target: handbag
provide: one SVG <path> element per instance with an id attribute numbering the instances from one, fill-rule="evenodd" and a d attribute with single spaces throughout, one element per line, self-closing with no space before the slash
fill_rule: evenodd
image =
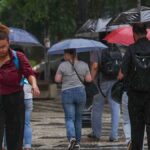
<path id="1" fill-rule="evenodd" d="M 122 97 L 124 90 L 124 82 L 119 80 L 119 81 L 116 82 L 113 86 L 111 90 L 111 95 L 113 100 L 118 103 L 121 104 L 122 102 Z"/>

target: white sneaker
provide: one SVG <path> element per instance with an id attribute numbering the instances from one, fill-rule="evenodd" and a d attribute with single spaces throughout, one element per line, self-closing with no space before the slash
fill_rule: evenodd
<path id="1" fill-rule="evenodd" d="M 75 138 L 71 138 L 70 141 L 69 145 L 68 146 L 68 150 L 73 150 L 76 143 L 76 139 Z"/>
<path id="2" fill-rule="evenodd" d="M 74 147 L 75 149 L 76 150 L 80 150 L 80 144 L 76 143 Z"/>

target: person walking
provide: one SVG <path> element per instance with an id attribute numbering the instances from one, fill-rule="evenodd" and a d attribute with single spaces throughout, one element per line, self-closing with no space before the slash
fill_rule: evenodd
<path id="1" fill-rule="evenodd" d="M 26 80 L 28 79 L 23 79 L 22 82 L 23 86 L 24 96 L 25 112 L 25 117 L 24 132 L 23 144 L 24 150 L 29 150 L 31 149 L 32 141 L 32 135 L 31 120 L 31 115 L 33 107 L 33 99 L 32 88 L 28 81 Z M 1 150 L 5 150 L 7 149 L 6 140 L 6 134 L 4 130 L 3 146 L 3 149 Z"/>
<path id="2" fill-rule="evenodd" d="M 82 114 L 86 101 L 86 94 L 84 86 L 80 80 L 79 78 L 80 78 L 84 81 L 91 82 L 91 76 L 88 65 L 84 62 L 83 61 L 79 61 L 77 58 L 76 50 L 74 49 L 69 49 L 64 51 L 64 57 L 65 61 L 60 64 L 56 73 L 55 77 L 55 81 L 61 83 L 62 81 L 61 98 L 61 99 L 65 115 L 65 119 L 67 134 L 68 142 L 69 140 L 68 150 L 72 150 L 72 149 L 76 148 L 80 149 L 81 131 L 82 127 Z"/>
<path id="3" fill-rule="evenodd" d="M 111 96 L 111 89 L 116 80 L 116 78 L 112 78 L 112 76 L 105 76 L 102 71 L 101 68 L 103 67 L 102 58 L 103 58 L 102 55 L 103 50 L 101 51 L 93 51 L 91 54 L 91 61 L 92 65 L 91 70 L 92 79 L 97 81 L 101 90 L 101 93 L 98 94 L 94 96 L 92 107 L 91 120 L 92 128 L 92 132 L 87 136 L 90 138 L 94 140 L 99 141 L 101 137 L 102 133 L 102 114 L 104 107 L 105 99 L 107 98 L 110 107 L 111 113 L 111 132 L 109 137 L 109 141 L 112 142 L 118 141 L 118 130 L 120 114 L 120 105 L 113 100 Z M 96 80 L 99 78 L 99 81 Z"/>
<path id="4" fill-rule="evenodd" d="M 123 129 L 125 137 L 125 139 L 127 146 L 127 150 L 131 150 L 131 127 L 129 115 L 128 106 L 128 98 L 127 91 L 124 91 L 122 97 L 122 113 L 123 125 Z"/>
<path id="5" fill-rule="evenodd" d="M 33 72 L 31 67 L 27 59 L 23 53 L 17 52 L 17 55 L 19 60 L 20 66 L 21 66 L 19 70 L 16 67 L 13 60 L 15 58 L 12 49 L 8 46 L 10 46 L 9 41 L 9 28 L 4 25 L 0 24 L 0 150 L 2 149 L 2 143 L 3 139 L 4 127 L 6 128 L 6 138 L 7 150 L 22 150 L 23 144 L 24 122 L 25 113 L 24 100 L 23 86 L 20 83 L 23 75 L 28 80 L 32 87 L 32 91 L 34 96 L 39 96 L 40 92 L 36 82 L 36 79 Z"/>
<path id="6" fill-rule="evenodd" d="M 24 92 L 24 96 L 25 112 L 25 119 L 24 134 L 24 148 L 25 150 L 29 150 L 31 149 L 32 141 L 32 134 L 31 121 L 31 117 L 33 106 L 33 101 L 32 88 L 28 81 L 25 78 L 24 81 L 24 87 L 23 85 Z"/>
<path id="7" fill-rule="evenodd" d="M 128 83 L 127 93 L 128 95 L 128 106 L 129 114 L 131 125 L 131 150 L 142 150 L 143 144 L 145 126 L 146 128 L 148 145 L 148 149 L 150 149 L 150 78 L 149 80 L 150 72 L 150 51 L 149 46 L 150 48 L 150 42 L 146 37 L 147 32 L 146 29 L 146 25 L 142 23 L 135 23 L 137 24 L 133 24 L 132 31 L 133 29 L 133 37 L 135 41 L 135 43 L 129 46 L 123 59 L 123 62 L 121 68 L 121 73 L 118 78 L 120 79 L 118 80 L 127 79 Z"/>
<path id="8" fill-rule="evenodd" d="M 22 82 L 23 86 L 24 96 L 25 112 L 25 117 L 24 132 L 23 144 L 24 150 L 30 150 L 32 145 L 32 133 L 31 120 L 31 116 L 33 108 L 33 99 L 32 88 L 27 79 L 25 77 Z M 15 51 L 18 51 L 23 53 L 24 54 L 25 54 L 23 49 L 18 47 L 14 48 Z M 34 72 L 36 75 L 35 71 Z"/>

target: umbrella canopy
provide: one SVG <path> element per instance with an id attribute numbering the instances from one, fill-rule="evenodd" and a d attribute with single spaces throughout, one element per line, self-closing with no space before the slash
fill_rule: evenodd
<path id="1" fill-rule="evenodd" d="M 106 31 L 106 26 L 111 19 L 111 18 L 106 19 L 100 18 L 98 19 L 88 19 L 77 32 L 77 33 L 92 32 L 102 32 Z"/>
<path id="2" fill-rule="evenodd" d="M 103 49 L 107 48 L 107 46 L 100 42 L 99 42 L 92 40 L 84 39 L 80 38 L 78 39 L 68 39 L 57 43 L 52 46 L 52 47 L 48 49 L 48 54 L 63 54 L 64 50 L 68 49 L 75 48 L 77 52 L 85 52 L 90 51 Z"/>
<path id="3" fill-rule="evenodd" d="M 105 40 L 110 43 L 112 43 L 124 45 L 128 46 L 129 45 L 134 43 L 133 34 L 132 27 L 130 26 L 131 27 L 127 26 L 129 27 L 121 27 L 112 31 L 112 32 L 106 35 L 104 39 Z M 150 39 L 150 29 L 147 29 L 147 38 Z"/>
<path id="4" fill-rule="evenodd" d="M 78 33 L 93 32 L 102 32 L 111 31 L 119 27 L 117 26 L 119 25 L 107 26 L 107 25 L 110 21 L 112 18 L 99 18 L 97 19 L 88 19 L 77 32 L 78 35 Z"/>
<path id="5" fill-rule="evenodd" d="M 10 28 L 9 36 L 10 44 L 14 45 L 25 46 L 38 46 L 43 47 L 41 43 L 37 40 L 35 36 L 34 36 L 30 33 L 22 29 L 10 27 L 9 30 Z"/>
<path id="6" fill-rule="evenodd" d="M 138 8 L 133 8 L 124 12 L 121 13 L 114 18 L 109 22 L 107 26 L 117 25 L 126 24 L 131 24 L 141 22 L 150 22 L 150 7 L 141 6 Z"/>

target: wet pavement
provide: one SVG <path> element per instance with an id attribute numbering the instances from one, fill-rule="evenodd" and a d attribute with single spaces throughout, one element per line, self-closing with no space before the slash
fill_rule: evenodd
<path id="1" fill-rule="evenodd" d="M 33 138 L 33 150 L 67 150 L 68 143 L 66 137 L 66 133 L 64 121 L 64 114 L 60 103 L 59 96 L 57 99 L 47 100 L 34 100 L 34 108 L 32 116 L 32 120 Z M 87 136 L 90 132 L 90 128 L 84 128 L 83 130 L 83 134 L 81 142 L 81 150 L 126 150 L 127 148 L 125 143 L 124 136 L 122 128 L 122 119 L 120 119 L 119 134 L 119 141 L 117 142 L 110 142 L 108 141 L 110 128 L 110 115 L 109 110 L 107 105 L 106 104 L 103 116 L 103 127 L 101 141 L 99 142 L 95 142 L 90 140 Z M 147 149 L 145 144 L 145 150 Z"/>

